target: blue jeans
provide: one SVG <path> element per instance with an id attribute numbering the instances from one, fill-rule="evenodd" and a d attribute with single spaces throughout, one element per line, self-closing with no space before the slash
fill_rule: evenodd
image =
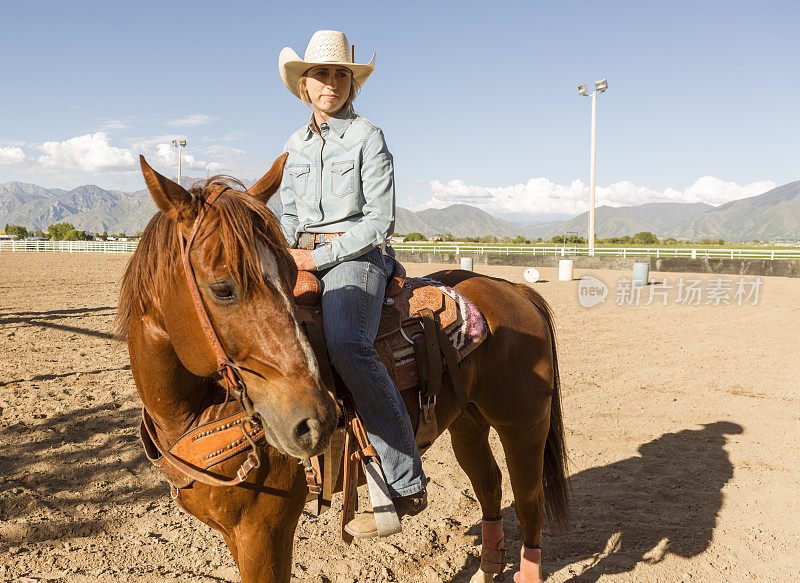
<path id="1" fill-rule="evenodd" d="M 390 493 L 394 497 L 411 495 L 423 490 L 426 482 L 410 419 L 399 391 L 378 356 L 373 344 L 377 335 L 387 278 L 386 268 L 380 250 L 376 248 L 362 256 L 345 261 L 318 273 L 323 285 L 322 301 L 324 334 L 331 362 L 351 393 L 356 407 L 371 442 L 378 454 Z"/>

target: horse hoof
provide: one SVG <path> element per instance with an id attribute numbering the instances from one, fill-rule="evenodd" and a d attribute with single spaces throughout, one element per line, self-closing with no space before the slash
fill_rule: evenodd
<path id="1" fill-rule="evenodd" d="M 469 583 L 491 583 L 494 579 L 494 574 L 485 572 L 479 569 L 471 579 Z"/>

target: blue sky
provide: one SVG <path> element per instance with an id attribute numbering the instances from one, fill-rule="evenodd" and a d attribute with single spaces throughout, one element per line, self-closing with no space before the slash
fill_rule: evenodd
<path id="1" fill-rule="evenodd" d="M 398 204 L 415 209 L 467 201 L 497 215 L 526 215 L 536 218 L 579 213 L 588 207 L 590 100 L 577 95 L 577 84 L 608 77 L 609 91 L 599 97 L 597 177 L 599 203 L 617 205 L 659 201 L 722 202 L 763 192 L 770 187 L 799 179 L 800 133 L 797 23 L 800 19 L 800 5 L 792 2 L 651 2 L 343 2 L 331 13 L 332 3 L 214 2 L 47 2 L 5 3 L 1 43 L 4 86 L 0 93 L 0 182 L 16 180 L 65 189 L 88 183 L 131 191 L 144 186 L 135 163 L 140 151 L 165 174 L 174 174 L 175 152 L 166 146 L 173 137 L 188 138 L 184 174 L 199 176 L 222 171 L 244 178 L 260 177 L 279 153 L 288 135 L 308 119 L 307 109 L 283 87 L 275 68 L 280 48 L 291 45 L 301 56 L 312 33 L 318 29 L 344 30 L 356 48 L 357 61 L 366 62 L 375 51 L 377 68 L 357 100 L 355 109 L 382 127 L 395 160 Z"/>

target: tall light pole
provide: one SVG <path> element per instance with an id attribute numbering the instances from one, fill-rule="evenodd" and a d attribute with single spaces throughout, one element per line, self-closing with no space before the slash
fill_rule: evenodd
<path id="1" fill-rule="evenodd" d="M 607 90 L 607 78 L 595 82 L 595 90 L 591 92 L 592 100 L 592 119 L 591 142 L 590 184 L 590 203 L 588 232 L 589 250 L 589 255 L 594 257 L 595 251 L 595 178 L 596 156 L 596 130 L 597 108 L 597 95 Z M 578 90 L 579 95 L 587 96 L 590 94 L 586 85 L 579 85 Z"/>
<path id="2" fill-rule="evenodd" d="M 172 145 L 178 148 L 178 184 L 181 184 L 182 174 L 182 148 L 186 146 L 187 142 L 185 139 L 179 141 L 177 140 L 172 140 Z"/>

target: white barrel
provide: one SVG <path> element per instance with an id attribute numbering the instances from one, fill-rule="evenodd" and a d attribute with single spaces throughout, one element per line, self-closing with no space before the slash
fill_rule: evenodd
<path id="1" fill-rule="evenodd" d="M 460 269 L 469 271 L 473 271 L 473 257 L 460 257 Z"/>
<path id="2" fill-rule="evenodd" d="M 572 281 L 573 277 L 574 260 L 563 259 L 559 261 L 559 281 Z"/>
<path id="3" fill-rule="evenodd" d="M 535 268 L 528 268 L 524 271 L 523 276 L 526 281 L 530 283 L 535 283 L 539 281 L 540 275 L 539 271 Z"/>
<path id="4" fill-rule="evenodd" d="M 635 262 L 633 265 L 633 276 L 632 281 L 633 285 L 648 285 L 649 277 L 649 268 L 650 266 L 649 262 Z"/>

